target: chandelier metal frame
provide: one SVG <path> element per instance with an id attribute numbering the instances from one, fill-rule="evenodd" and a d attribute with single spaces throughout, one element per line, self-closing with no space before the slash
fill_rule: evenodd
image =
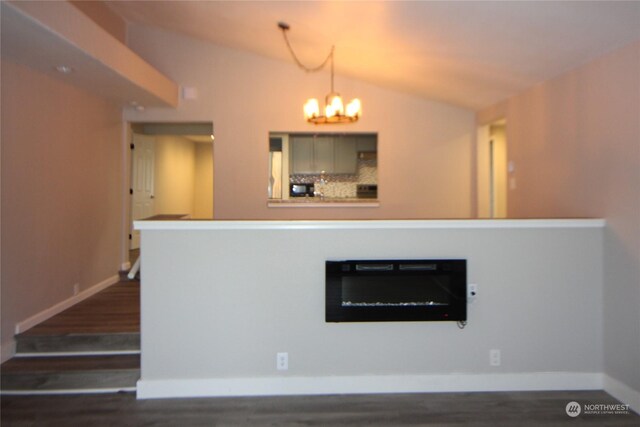
<path id="1" fill-rule="evenodd" d="M 308 122 L 315 124 L 327 124 L 350 123 L 355 122 L 361 117 L 361 104 L 358 98 L 352 100 L 345 108 L 339 93 L 335 92 L 334 87 L 334 58 L 335 46 L 332 46 L 330 51 L 326 58 L 318 65 L 314 67 L 309 67 L 302 63 L 295 53 L 287 36 L 287 31 L 291 28 L 286 22 L 279 22 L 278 26 L 281 30 L 287 47 L 293 59 L 297 66 L 307 72 L 316 72 L 321 71 L 330 61 L 330 77 L 331 91 L 325 98 L 325 114 L 321 116 L 318 101 L 314 98 L 307 100 L 304 106 L 305 117 Z"/>

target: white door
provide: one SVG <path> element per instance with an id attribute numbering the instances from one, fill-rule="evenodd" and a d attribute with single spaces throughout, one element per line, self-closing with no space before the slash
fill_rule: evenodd
<path id="1" fill-rule="evenodd" d="M 508 160 L 507 155 L 506 123 L 503 119 L 492 124 L 479 127 L 477 134 L 477 147 L 476 151 L 477 161 L 477 214 L 478 218 L 507 218 L 507 164 Z"/>
<path id="2" fill-rule="evenodd" d="M 491 142 L 490 125 L 478 127 L 477 138 L 477 147 L 476 151 L 477 161 L 477 218 L 492 218 L 492 211 L 491 194 L 492 190 L 491 169 L 490 140 Z"/>
<path id="3" fill-rule="evenodd" d="M 155 138 L 151 136 L 138 134 L 133 134 L 133 141 L 134 147 L 132 151 L 132 221 L 152 216 L 155 214 L 154 205 L 154 161 L 155 156 L 154 147 Z M 140 245 L 140 231 L 134 230 L 132 223 L 131 234 L 130 249 L 137 249 Z"/>

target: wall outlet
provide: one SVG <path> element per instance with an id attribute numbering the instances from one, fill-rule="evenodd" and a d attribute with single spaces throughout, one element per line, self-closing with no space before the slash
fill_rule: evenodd
<path id="1" fill-rule="evenodd" d="M 77 283 L 73 285 L 73 294 L 74 296 L 78 295 L 80 291 L 80 287 L 79 283 Z"/>
<path id="2" fill-rule="evenodd" d="M 490 352 L 489 363 L 490 361 L 490 366 L 496 366 L 496 367 L 501 365 L 501 350 L 499 349 L 491 349 Z"/>
<path id="3" fill-rule="evenodd" d="M 276 358 L 276 366 L 277 370 L 288 370 L 288 353 L 284 352 L 278 352 Z"/>
<path id="4" fill-rule="evenodd" d="M 467 289 L 467 303 L 469 304 L 474 302 L 477 296 L 477 284 L 468 284 Z"/>

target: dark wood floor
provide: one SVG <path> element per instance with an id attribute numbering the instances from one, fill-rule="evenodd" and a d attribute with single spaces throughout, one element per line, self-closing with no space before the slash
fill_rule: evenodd
<path id="1" fill-rule="evenodd" d="M 117 283 L 26 331 L 22 334 L 32 336 L 74 334 L 129 333 L 140 331 L 140 288 L 138 280 L 123 280 Z M 129 256 L 132 264 L 136 261 L 140 253 L 139 249 L 129 250 Z"/>
<path id="2" fill-rule="evenodd" d="M 569 426 L 579 424 L 598 426 L 640 426 L 640 418 L 637 414 L 583 415 L 571 419 L 566 413 L 566 404 L 574 400 L 581 404 L 604 404 L 617 402 L 602 391 L 566 391 L 560 392 L 437 393 L 431 394 L 352 395 L 232 398 L 139 400 L 132 394 L 24 397 L 10 396 L 2 398 L 1 426 L 262 426 L 432 426 L 436 425 L 457 426 L 477 425 L 484 426 Z"/>
<path id="3" fill-rule="evenodd" d="M 34 327 L 24 332 L 23 335 L 50 335 L 82 333 L 123 333 L 140 331 L 140 287 L 138 281 L 122 281 L 110 287 Z"/>
<path id="4" fill-rule="evenodd" d="M 618 403 L 603 391 L 569 391 L 563 392 L 457 393 L 268 397 L 188 399 L 136 400 L 135 395 L 127 393 L 88 395 L 18 396 L 1 396 L 1 426 L 74 426 L 78 425 L 105 426 L 267 426 L 360 426 L 445 425 L 449 426 L 478 425 L 532 426 L 549 425 L 640 426 L 640 418 L 637 414 L 581 415 L 573 419 L 566 414 L 565 407 L 571 401 L 596 404 Z M 35 335 L 140 332 L 139 282 L 123 281 L 33 328 L 25 333 Z M 137 356 L 127 356 L 125 361 L 116 363 L 137 364 Z"/>

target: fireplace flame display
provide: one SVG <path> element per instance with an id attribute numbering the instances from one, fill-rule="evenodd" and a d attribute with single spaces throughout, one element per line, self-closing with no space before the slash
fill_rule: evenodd
<path id="1" fill-rule="evenodd" d="M 364 260 L 326 261 L 326 322 L 410 321 L 466 321 L 466 260 L 457 259 L 449 260 Z"/>
<path id="2" fill-rule="evenodd" d="M 431 301 L 427 302 L 404 302 L 400 303 L 378 302 L 373 303 L 359 302 L 343 301 L 342 304 L 343 307 L 391 307 L 414 306 L 432 306 L 437 305 L 444 306 L 449 304 L 435 302 Z"/>

